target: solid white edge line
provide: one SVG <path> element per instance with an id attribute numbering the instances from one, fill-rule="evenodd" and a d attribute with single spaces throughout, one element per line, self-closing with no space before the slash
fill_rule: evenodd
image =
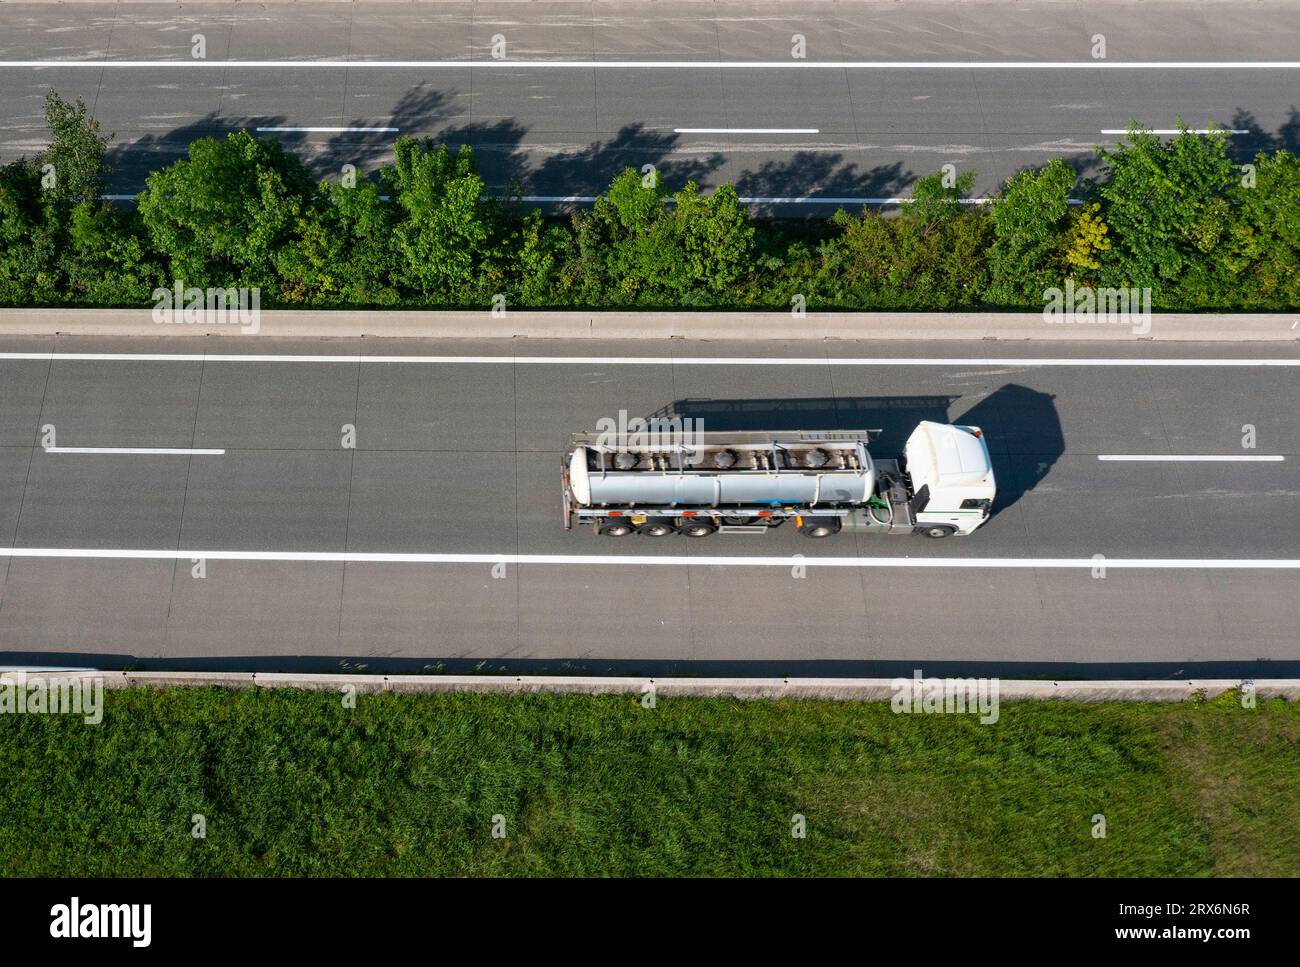
<path id="1" fill-rule="evenodd" d="M 0 352 L 0 360 L 249 363 L 319 363 L 348 364 L 371 363 L 425 365 L 516 365 L 777 366 L 933 366 L 1072 367 L 1076 366 L 1153 367 L 1300 367 L 1300 358 L 1091 358 L 1009 357 L 936 358 L 914 357 L 777 357 L 691 357 L 499 356 L 365 355 L 349 354 L 326 355 L 200 354 L 45 352 Z"/>
<path id="2" fill-rule="evenodd" d="M 210 550 L 196 549 L 149 549 L 0 547 L 0 558 L 120 559 L 125 560 L 220 560 L 258 562 L 472 564 L 684 566 L 761 567 L 789 567 L 795 565 L 852 568 L 1061 569 L 1090 569 L 1100 566 L 1119 569 L 1300 570 L 1300 559 L 1270 559 L 1106 558 L 1103 554 L 1092 558 L 991 558 L 821 557 L 797 555 L 762 557 L 732 557 L 643 555 L 477 554 Z"/>
<path id="3" fill-rule="evenodd" d="M 739 196 L 738 200 L 743 204 L 798 204 L 821 205 L 893 205 L 914 203 L 915 199 L 906 197 L 827 197 L 805 196 Z M 517 200 L 527 203 L 594 203 L 598 196 L 521 195 Z M 115 194 L 98 195 L 99 200 L 107 201 L 136 202 L 138 195 Z M 983 205 L 995 202 L 995 197 L 957 198 L 959 204 Z M 1068 199 L 1067 204 L 1073 206 L 1083 205 L 1083 201 L 1079 199 Z M 498 200 L 511 200 L 511 196 L 493 196 Z M 390 198 L 381 194 L 380 199 L 387 202 Z"/>
<path id="4" fill-rule="evenodd" d="M 819 204 L 851 205 L 856 204 L 886 205 L 911 204 L 915 202 L 915 198 L 905 197 L 827 197 L 805 196 L 739 196 L 737 200 L 744 204 Z M 990 197 L 956 198 L 958 204 L 981 205 L 994 203 L 997 199 Z M 1083 205 L 1082 200 L 1068 199 L 1067 205 Z"/>
<path id="5" fill-rule="evenodd" d="M 1300 68 L 1300 61 L 1226 61 L 1222 62 L 1150 61 L 1129 62 L 1100 60 L 1076 61 L 813 61 L 800 60 L 764 61 L 684 61 L 508 60 L 336 60 L 100 60 L 24 60 L 0 61 L 0 68 L 80 68 L 103 69 L 198 68 L 301 69 L 305 68 L 436 69 L 488 68 L 493 69 L 816 69 L 926 70 L 1084 70 L 1099 69 L 1122 70 L 1286 70 Z"/>
<path id="6" fill-rule="evenodd" d="M 1121 462 L 1283 462 L 1286 458 L 1281 455 L 1152 455 L 1108 454 L 1098 456 L 1098 461 Z"/>
<path id="7" fill-rule="evenodd" d="M 531 196 L 519 196 L 519 201 L 534 203 L 555 203 L 564 202 L 575 203 L 594 203 L 598 196 L 554 196 L 535 195 Z M 508 200 L 508 196 L 498 196 L 498 200 Z"/>
<path id="8" fill-rule="evenodd" d="M 159 448 L 137 447 L 66 447 L 53 446 L 40 448 L 45 452 L 55 454 L 104 454 L 179 455 L 223 455 L 227 452 L 223 449 L 199 448 Z"/>
<path id="9" fill-rule="evenodd" d="M 1249 134 L 1249 130 L 1243 129 L 1188 129 L 1188 133 L 1203 135 L 1217 133 L 1223 133 L 1235 135 Z M 1144 133 L 1160 135 L 1171 135 L 1181 133 L 1180 129 L 1143 129 Z M 1123 135 L 1128 133 L 1127 129 L 1102 129 L 1099 133 L 1110 135 Z"/>

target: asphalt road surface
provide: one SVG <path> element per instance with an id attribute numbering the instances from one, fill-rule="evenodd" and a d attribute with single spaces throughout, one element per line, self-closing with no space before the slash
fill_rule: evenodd
<path id="1" fill-rule="evenodd" d="M 1300 675 L 1300 349 L 1297 344 L 1173 345 L 809 343 L 462 341 L 19 339 L 0 339 L 0 664 L 287 669 L 495 669 L 639 673 L 910 674 L 912 669 L 1074 677 Z M 1001 492 L 993 519 L 973 536 L 942 541 L 851 532 L 814 542 L 783 528 L 766 535 L 611 539 L 561 528 L 558 458 L 569 434 L 620 412 L 697 417 L 706 429 L 883 428 L 876 456 L 891 456 L 919 418 L 977 423 L 988 432 Z M 1168 461 L 1168 457 L 1252 457 L 1246 461 Z"/>
<path id="2" fill-rule="evenodd" d="M 65 97 L 82 96 L 108 132 L 115 132 L 113 192 L 133 194 L 149 172 L 182 157 L 193 139 L 248 127 L 296 146 L 322 177 L 337 177 L 347 163 L 367 172 L 388 158 L 398 132 L 472 145 L 494 191 L 517 182 L 525 195 L 540 199 L 591 197 L 623 166 L 658 165 L 673 188 L 692 177 L 706 187 L 732 181 L 746 199 L 801 198 L 804 212 L 905 195 L 913 179 L 949 165 L 977 173 L 974 196 L 990 193 L 1015 172 L 1064 155 L 1085 174 L 1095 169 L 1094 145 L 1114 143 L 1131 118 L 1157 129 L 1215 124 L 1231 129 L 1234 155 L 1300 144 L 1300 21 L 1293 2 L 1184 3 L 717 3 L 155 4 L 0 4 L 0 161 L 37 151 L 44 145 L 43 96 L 52 87 Z M 198 35 L 205 45 L 202 62 L 191 55 Z M 1095 58 L 1099 36 L 1105 40 L 1105 59 Z"/>

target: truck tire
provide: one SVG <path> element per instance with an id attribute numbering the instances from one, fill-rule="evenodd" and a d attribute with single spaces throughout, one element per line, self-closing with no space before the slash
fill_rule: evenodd
<path id="1" fill-rule="evenodd" d="M 644 523 L 637 528 L 637 534 L 652 537 L 660 537 L 669 535 L 674 533 L 675 529 L 673 524 L 670 520 L 662 519 L 653 519 Z"/>
<path id="2" fill-rule="evenodd" d="M 625 536 L 631 533 L 634 529 L 632 524 L 625 520 L 609 520 L 601 524 L 598 530 L 598 534 L 602 536 L 618 537 Z"/>
<path id="3" fill-rule="evenodd" d="M 806 537 L 818 539 L 832 536 L 842 530 L 842 520 L 837 517 L 813 517 L 805 518 L 802 525 L 799 529 L 801 534 Z"/>
<path id="4" fill-rule="evenodd" d="M 678 533 L 684 536 L 692 538 L 701 538 L 709 536 L 716 532 L 716 528 L 711 522 L 706 520 L 694 519 L 681 524 L 677 529 Z"/>
<path id="5" fill-rule="evenodd" d="M 929 525 L 917 528 L 916 533 L 920 534 L 931 539 L 942 539 L 950 536 L 955 533 L 956 529 L 948 525 Z"/>

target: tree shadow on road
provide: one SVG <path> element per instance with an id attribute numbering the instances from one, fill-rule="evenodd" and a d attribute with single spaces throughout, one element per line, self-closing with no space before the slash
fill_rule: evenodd
<path id="1" fill-rule="evenodd" d="M 241 115 L 211 112 L 193 122 L 160 134 L 146 134 L 129 143 L 111 144 L 106 156 L 113 173 L 109 180 L 114 193 L 139 193 L 149 173 L 186 158 L 192 142 L 205 138 L 221 138 L 244 129 L 261 138 L 274 139 L 302 161 L 317 179 L 338 179 L 345 164 L 354 165 L 360 175 L 371 174 L 379 164 L 391 160 L 393 144 L 400 133 L 416 130 L 431 117 L 452 116 L 458 111 L 455 91 L 435 90 L 421 84 L 405 93 L 387 119 L 377 123 L 373 118 L 355 119 L 331 126 L 395 128 L 399 131 L 354 131 L 334 133 L 322 140 L 311 132 L 295 131 L 260 132 L 256 129 L 295 126 L 283 115 Z"/>
<path id="2" fill-rule="evenodd" d="M 1233 116 L 1230 127 L 1235 130 L 1244 130 L 1247 134 L 1234 136 L 1229 142 L 1230 154 L 1236 160 L 1248 160 L 1260 152 L 1274 152 L 1282 149 L 1294 153 L 1300 153 L 1300 112 L 1294 104 L 1289 110 L 1287 118 L 1274 133 L 1269 133 L 1261 126 L 1253 113 L 1241 108 L 1237 109 Z"/>
<path id="3" fill-rule="evenodd" d="M 910 170 L 904 171 L 900 162 L 863 169 L 855 162 L 846 163 L 842 153 L 799 151 L 786 162 L 766 161 L 756 170 L 745 169 L 736 179 L 736 190 L 744 197 L 818 196 L 823 197 L 894 197 L 905 191 L 915 177 Z"/>

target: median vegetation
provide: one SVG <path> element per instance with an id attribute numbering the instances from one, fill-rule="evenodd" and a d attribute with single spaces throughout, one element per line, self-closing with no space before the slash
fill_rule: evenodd
<path id="1" fill-rule="evenodd" d="M 1004 702 L 994 725 L 963 714 L 898 715 L 885 703 L 665 699 L 644 708 L 641 696 L 357 695 L 353 708 L 332 692 L 180 690 L 109 691 L 100 725 L 73 715 L 9 714 L 0 721 L 0 874 L 11 876 L 300 875 L 891 875 L 1103 876 L 1300 875 L 1300 703 L 1266 702 L 1244 709 L 1239 696 L 1179 705 Z"/>
<path id="2" fill-rule="evenodd" d="M 1284 149 L 1260 153 L 1248 165 L 1233 163 L 1225 133 L 1159 138 L 1135 128 L 1117 148 L 1099 151 L 1097 170 L 1085 180 L 1063 159 L 1013 177 L 990 205 L 962 204 L 974 175 L 936 174 L 914 182 L 911 202 L 892 212 L 840 210 L 826 221 L 795 223 L 756 220 L 729 184 L 705 195 L 692 183 L 670 188 L 656 171 L 624 170 L 590 209 L 553 219 L 515 201 L 490 197 L 470 150 L 407 137 L 397 139 L 394 163 L 368 178 L 349 173 L 321 182 L 283 145 L 242 132 L 192 142 L 187 157 L 151 174 L 135 205 L 104 202 L 108 141 L 80 101 L 71 105 L 51 93 L 46 104 L 52 144 L 44 153 L 0 167 L 0 305 L 151 306 L 157 287 L 259 288 L 262 307 L 489 308 L 502 297 L 510 308 L 694 308 L 897 310 L 1042 309 L 1045 289 L 1064 286 L 1150 289 L 1154 309 L 1282 311 L 1300 308 L 1300 159 Z"/>

